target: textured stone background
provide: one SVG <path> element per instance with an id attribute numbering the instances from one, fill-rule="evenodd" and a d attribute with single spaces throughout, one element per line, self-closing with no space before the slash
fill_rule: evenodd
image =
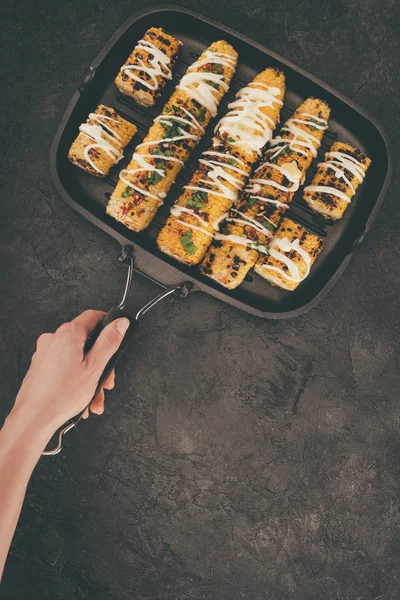
<path id="1" fill-rule="evenodd" d="M 241 600 L 394 600 L 400 598 L 399 479 L 400 450 L 399 373 L 399 175 L 395 175 L 389 194 L 373 228 L 340 282 L 316 309 L 301 318 L 283 322 L 263 322 L 200 294 L 183 303 L 172 301 L 159 306 L 138 333 L 135 355 L 128 355 L 118 369 L 118 386 L 109 398 L 105 417 L 92 419 L 70 435 L 66 450 L 58 458 L 41 460 L 32 478 L 0 592 L 3 600 Z M 39 335 L 89 307 L 107 309 L 120 293 L 124 272 L 116 261 L 117 244 L 67 207 L 53 190 L 48 167 L 49 146 L 69 98 L 103 44 L 127 17 L 144 5 L 136 1 L 23 0 L 2 10 L 5 70 L 1 85 L 6 115 L 2 130 L 1 273 L 0 315 L 2 364 L 0 417 L 7 415 Z M 399 150 L 400 7 L 396 0 L 250 0 L 202 0 L 200 11 L 246 34 L 316 74 L 378 116 L 392 137 L 395 157 Z M 135 285 L 137 305 L 157 291 L 151 283 L 138 279 Z M 196 10 L 199 2 L 176 2 Z"/>

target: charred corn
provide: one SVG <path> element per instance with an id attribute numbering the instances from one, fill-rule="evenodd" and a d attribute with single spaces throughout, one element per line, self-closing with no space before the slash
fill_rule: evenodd
<path id="1" fill-rule="evenodd" d="M 303 198 L 315 212 L 319 213 L 322 217 L 328 220 L 337 220 L 341 218 L 359 187 L 363 181 L 371 160 L 357 148 L 342 142 L 334 142 L 329 152 L 325 154 L 324 161 L 319 163 L 317 172 L 312 181 L 304 190 Z"/>
<path id="2" fill-rule="evenodd" d="M 305 230 L 302 226 L 288 218 L 284 218 L 277 231 L 270 245 L 268 255 L 259 259 L 255 267 L 256 272 L 272 284 L 287 290 L 292 291 L 297 288 L 300 283 L 306 279 L 312 266 L 322 249 L 323 245 L 323 240 L 318 236 Z"/>
<path id="3" fill-rule="evenodd" d="M 106 212 L 134 231 L 140 231 L 147 228 L 189 156 L 203 134 L 212 116 L 215 116 L 219 102 L 228 89 L 237 64 L 237 52 L 223 40 L 212 44 L 188 70 L 164 107 L 161 114 L 155 120 L 143 142 L 138 145 L 127 168 L 121 171 L 118 183 L 112 195 Z"/>
<path id="4" fill-rule="evenodd" d="M 79 133 L 68 153 L 68 158 L 72 163 L 91 174 L 103 178 L 117 162 L 122 159 L 124 149 L 137 131 L 136 126 L 124 119 L 112 108 L 100 104 L 94 112 L 89 114 L 87 121 L 79 127 Z"/>
<path id="5" fill-rule="evenodd" d="M 172 209 L 171 214 L 157 239 L 158 246 L 162 251 L 180 261 L 191 265 L 199 263 L 210 245 L 214 235 L 219 229 L 219 224 L 224 218 L 242 190 L 254 164 L 266 143 L 271 139 L 273 131 L 278 121 L 285 91 L 285 79 L 283 73 L 274 68 L 268 68 L 255 77 L 255 79 L 237 93 L 236 98 L 229 106 L 229 112 L 220 120 L 215 129 L 215 134 L 210 148 L 202 154 L 197 168 L 188 184 Z"/>
<path id="6" fill-rule="evenodd" d="M 134 99 L 137 104 L 148 107 L 153 106 L 160 95 L 167 81 L 172 78 L 172 70 L 177 59 L 182 43 L 160 28 L 151 27 L 144 35 L 121 68 L 115 80 L 115 84 L 121 93 Z"/>
<path id="7" fill-rule="evenodd" d="M 240 285 L 248 272 L 256 263 L 261 254 L 265 255 L 268 251 L 268 244 L 295 193 L 304 179 L 307 170 L 316 154 L 327 126 L 330 110 L 326 103 L 318 99 L 308 98 L 297 109 L 291 118 L 284 124 L 279 135 L 274 138 L 265 152 L 260 165 L 254 172 L 240 202 L 232 208 L 230 213 L 223 223 L 220 234 L 216 234 L 215 239 L 201 266 L 203 273 L 229 289 L 233 289 Z"/>

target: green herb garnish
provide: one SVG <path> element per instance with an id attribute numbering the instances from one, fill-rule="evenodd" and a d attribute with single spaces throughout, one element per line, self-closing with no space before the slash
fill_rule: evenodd
<path id="1" fill-rule="evenodd" d="M 276 230 L 276 226 L 272 223 L 266 218 L 262 218 L 262 222 L 261 224 L 268 229 L 273 232 L 277 231 Z"/>
<path id="2" fill-rule="evenodd" d="M 319 128 L 315 125 L 319 125 L 318 121 L 315 119 L 311 118 L 310 117 L 309 122 L 313 124 L 314 125 L 309 124 L 310 129 L 314 131 L 318 129 Z"/>
<path id="3" fill-rule="evenodd" d="M 228 162 L 230 165 L 235 166 L 237 165 L 237 160 L 233 159 L 230 159 Z"/>
<path id="4" fill-rule="evenodd" d="M 236 141 L 236 139 L 232 137 L 228 137 L 228 140 L 226 140 L 230 143 L 235 143 Z"/>
<path id="5" fill-rule="evenodd" d="M 202 107 L 199 112 L 197 116 L 197 120 L 201 123 L 204 122 L 206 114 L 206 110 L 205 107 Z M 194 116 L 196 113 L 196 111 L 194 111 Z"/>
<path id="6" fill-rule="evenodd" d="M 210 86 L 218 90 L 219 88 L 219 87 L 217 83 L 213 81 L 207 80 L 206 83 Z"/>
<path id="7" fill-rule="evenodd" d="M 197 208 L 203 208 L 208 201 L 208 195 L 206 192 L 198 190 L 195 193 L 190 199 L 186 200 L 185 204 L 192 207 Z"/>
<path id="8" fill-rule="evenodd" d="M 160 162 L 156 164 L 156 169 L 161 170 L 163 174 L 164 175 L 162 175 L 155 170 L 148 171 L 147 177 L 151 184 L 155 185 L 160 182 L 165 175 L 165 171 L 163 163 Z"/>
<path id="9" fill-rule="evenodd" d="M 153 151 L 153 153 L 154 155 L 171 156 L 174 154 L 172 150 L 164 149 L 158 146 L 156 146 Z"/>
<path id="10" fill-rule="evenodd" d="M 181 135 L 182 131 L 180 123 L 177 121 L 172 120 L 167 122 L 162 123 L 163 128 L 165 133 L 164 138 L 171 138 L 178 137 Z"/>
<path id="11" fill-rule="evenodd" d="M 254 206 L 258 199 L 254 196 L 250 196 L 247 202 L 247 206 L 248 208 L 252 208 Z"/>
<path id="12" fill-rule="evenodd" d="M 189 255 L 194 255 L 197 249 L 193 241 L 192 232 L 190 231 L 186 231 L 180 238 L 183 248 Z"/>
<path id="13" fill-rule="evenodd" d="M 263 253 L 268 254 L 269 246 L 268 244 L 262 244 L 257 241 L 256 241 L 251 244 L 250 245 L 251 248 L 258 250 L 258 251 Z"/>
<path id="14" fill-rule="evenodd" d="M 131 192 L 131 188 L 128 186 L 127 186 L 122 194 L 122 198 L 128 198 L 130 196 Z"/>
<path id="15" fill-rule="evenodd" d="M 218 63 L 214 65 L 213 72 L 217 73 L 218 74 L 222 74 L 222 65 L 219 63 Z"/>
<path id="16" fill-rule="evenodd" d="M 180 109 L 179 107 L 175 105 L 172 105 L 170 106 L 165 107 L 164 111 L 169 114 L 173 112 L 175 115 Z"/>
<path id="17" fill-rule="evenodd" d="M 281 152 L 279 153 L 281 157 L 282 156 L 289 156 L 293 154 L 294 152 L 295 151 L 290 148 L 289 144 L 286 144 L 283 148 Z"/>

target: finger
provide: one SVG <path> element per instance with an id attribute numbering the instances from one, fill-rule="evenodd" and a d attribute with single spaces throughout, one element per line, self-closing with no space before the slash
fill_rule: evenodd
<path id="1" fill-rule="evenodd" d="M 114 369 L 113 369 L 101 387 L 107 390 L 111 390 L 114 388 L 115 384 L 115 373 Z"/>
<path id="2" fill-rule="evenodd" d="M 100 377 L 110 359 L 118 349 L 127 330 L 130 324 L 129 320 L 127 318 L 123 317 L 112 322 L 103 329 L 92 348 L 90 350 L 85 356 L 85 360 L 92 370 L 95 376 Z"/>
<path id="3" fill-rule="evenodd" d="M 71 323 L 80 330 L 85 337 L 85 342 L 87 336 L 91 333 L 96 326 L 104 317 L 106 313 L 102 311 L 94 310 L 86 310 L 81 314 L 71 321 Z"/>
<path id="4" fill-rule="evenodd" d="M 103 414 L 104 410 L 104 405 L 105 395 L 103 389 L 100 389 L 90 404 L 90 408 L 91 412 L 98 415 Z"/>
<path id="5" fill-rule="evenodd" d="M 67 340 L 74 343 L 74 345 L 81 346 L 83 349 L 87 341 L 88 335 L 94 330 L 96 326 L 102 319 L 106 313 L 102 311 L 91 310 L 87 310 L 71 321 L 69 322 L 64 322 L 56 331 L 55 339 L 63 343 Z"/>
<path id="6" fill-rule="evenodd" d="M 46 355 L 49 349 L 54 338 L 53 334 L 49 333 L 43 333 L 38 337 L 36 344 L 36 349 L 31 359 L 31 363 L 35 362 L 40 356 L 43 359 Z"/>
<path id="7" fill-rule="evenodd" d="M 42 333 L 37 340 L 36 347 L 36 351 L 43 351 L 45 352 L 48 348 L 53 338 L 53 334 L 49 333 Z"/>

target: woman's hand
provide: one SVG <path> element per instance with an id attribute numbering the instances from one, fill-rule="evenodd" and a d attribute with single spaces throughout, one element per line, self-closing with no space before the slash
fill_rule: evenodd
<path id="1" fill-rule="evenodd" d="M 45 446 L 55 431 L 68 420 L 84 410 L 89 404 L 92 411 L 98 414 L 103 413 L 104 397 L 103 389 L 92 399 L 101 376 L 109 360 L 117 350 L 129 325 L 129 320 L 123 317 L 111 323 L 102 331 L 91 349 L 84 355 L 84 350 L 88 336 L 105 315 L 101 311 L 88 310 L 69 323 L 64 323 L 54 334 L 46 333 L 39 337 L 36 351 L 32 359 L 31 365 L 19 392 L 13 409 L 7 418 L 0 432 L 0 581 L 2 575 L 4 564 L 19 515 L 29 478 Z M 113 387 L 114 378 L 113 372 L 102 388 L 109 389 Z"/>
<path id="2" fill-rule="evenodd" d="M 89 335 L 105 315 L 102 311 L 88 310 L 73 320 L 60 326 L 55 333 L 44 333 L 38 338 L 36 351 L 32 358 L 31 366 L 23 382 L 11 414 L 16 413 L 25 421 L 42 427 L 50 436 L 66 421 L 83 411 L 89 403 L 92 412 L 100 414 L 104 411 L 104 389 L 111 389 L 114 385 L 114 373 L 111 374 L 94 399 L 92 400 L 100 377 L 109 360 L 117 350 L 129 325 L 129 319 L 122 318 L 110 323 L 101 333 L 90 351 L 85 356 L 84 348 Z"/>

